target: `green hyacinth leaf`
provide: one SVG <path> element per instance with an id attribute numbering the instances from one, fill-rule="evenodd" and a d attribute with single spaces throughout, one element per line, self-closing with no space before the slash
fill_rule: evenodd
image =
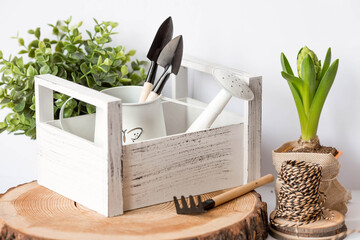
<path id="1" fill-rule="evenodd" d="M 325 101 L 333 83 L 335 79 L 337 73 L 339 61 L 337 58 L 331 65 L 326 72 L 323 78 L 320 83 L 313 100 L 310 110 L 308 127 L 307 131 L 309 136 L 305 136 L 310 139 L 311 139 L 315 137 L 317 132 L 318 124 L 321 112 Z"/>
<path id="2" fill-rule="evenodd" d="M 302 134 L 304 134 L 306 129 L 307 118 L 306 115 L 304 111 L 304 107 L 301 99 L 301 95 L 298 93 L 296 89 L 291 82 L 288 81 L 289 86 L 293 96 L 297 110 L 300 122 L 301 130 Z"/>
<path id="3" fill-rule="evenodd" d="M 291 67 L 284 53 L 281 53 L 281 64 L 284 72 L 288 73 L 286 74 L 294 75 Z"/>
<path id="4" fill-rule="evenodd" d="M 299 78 L 295 76 L 289 74 L 283 71 L 282 70 L 281 74 L 284 79 L 292 83 L 298 92 L 300 96 L 302 95 L 303 83 L 302 79 Z"/>
<path id="5" fill-rule="evenodd" d="M 320 80 L 321 82 L 321 80 L 325 74 L 329 67 L 331 62 L 331 48 L 328 48 L 324 62 L 322 69 L 320 73 L 319 81 Z"/>
<path id="6" fill-rule="evenodd" d="M 311 104 L 315 93 L 316 85 L 316 75 L 314 63 L 310 55 L 308 54 L 307 54 L 302 62 L 301 71 L 303 82 L 302 100 L 303 102 L 305 114 L 308 116 Z"/>

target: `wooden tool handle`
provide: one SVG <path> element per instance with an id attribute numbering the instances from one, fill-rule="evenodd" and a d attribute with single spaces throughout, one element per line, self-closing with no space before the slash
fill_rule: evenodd
<path id="1" fill-rule="evenodd" d="M 138 102 L 140 103 L 144 103 L 149 95 L 153 88 L 153 84 L 148 82 L 145 82 Z"/>
<path id="2" fill-rule="evenodd" d="M 146 102 L 156 99 L 159 95 L 156 93 L 152 91 L 152 93 L 151 91 L 148 97 L 147 96 Z"/>
<path id="3" fill-rule="evenodd" d="M 235 188 L 212 198 L 215 203 L 215 207 L 233 199 L 245 194 L 253 190 L 258 187 L 262 186 L 271 182 L 274 180 L 274 177 L 271 173 L 260 178 L 242 186 L 238 187 Z"/>

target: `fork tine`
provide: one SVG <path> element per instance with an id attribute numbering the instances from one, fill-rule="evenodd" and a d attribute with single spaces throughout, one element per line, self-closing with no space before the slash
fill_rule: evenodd
<path id="1" fill-rule="evenodd" d="M 181 196 L 182 208 L 182 209 L 186 210 L 184 209 L 188 209 L 188 206 L 184 196 Z"/>
<path id="2" fill-rule="evenodd" d="M 189 196 L 190 204 L 190 209 L 196 209 L 197 206 L 196 205 L 194 199 L 192 195 Z"/>

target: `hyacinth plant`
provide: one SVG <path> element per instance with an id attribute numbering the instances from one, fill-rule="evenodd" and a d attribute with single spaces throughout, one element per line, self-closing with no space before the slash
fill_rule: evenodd
<path id="1" fill-rule="evenodd" d="M 299 52 L 297 56 L 297 65 L 298 77 L 294 75 L 291 67 L 284 53 L 281 53 L 281 63 L 283 71 L 281 73 L 282 77 L 287 80 L 295 102 L 299 117 L 301 128 L 300 148 L 317 148 L 320 144 L 317 135 L 319 120 L 324 103 L 334 81 L 337 71 L 339 62 L 338 58 L 331 64 L 331 50 L 329 47 L 322 67 L 315 53 L 305 46 Z"/>

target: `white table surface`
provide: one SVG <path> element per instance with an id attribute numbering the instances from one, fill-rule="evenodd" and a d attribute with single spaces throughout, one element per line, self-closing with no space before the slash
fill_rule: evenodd
<path id="1" fill-rule="evenodd" d="M 348 212 L 346 216 L 345 220 L 348 230 L 356 229 L 360 230 L 360 190 L 352 191 L 352 199 L 348 205 Z M 18 185 L 23 183 L 32 181 L 31 176 L 27 175 L 28 176 L 20 176 L 16 177 L 10 176 L 6 176 L 2 175 L 4 176 L 0 176 L 0 193 L 4 193 L 7 189 Z M 261 194 L 262 198 L 267 204 L 268 214 L 274 210 L 275 206 L 275 194 L 272 186 L 266 186 L 256 189 Z M 348 240 L 353 239 L 351 240 L 360 239 L 360 233 L 355 233 L 345 238 Z M 276 239 L 270 236 L 266 240 L 271 240 Z"/>

